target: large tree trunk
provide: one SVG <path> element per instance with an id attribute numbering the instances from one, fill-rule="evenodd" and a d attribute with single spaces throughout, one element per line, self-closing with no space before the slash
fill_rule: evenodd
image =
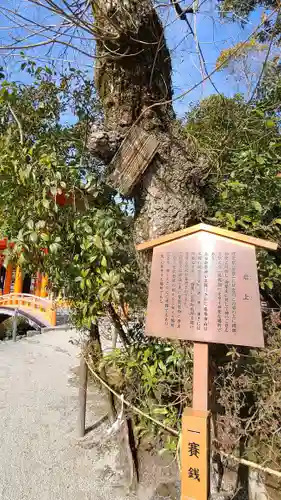
<path id="1" fill-rule="evenodd" d="M 105 120 L 103 129 L 93 129 L 90 141 L 90 147 L 105 163 L 109 163 L 125 135 L 136 120 L 143 129 L 156 135 L 160 143 L 159 151 L 133 192 L 135 203 L 135 240 L 138 242 L 180 229 L 198 221 L 204 213 L 205 205 L 199 190 L 203 175 L 204 165 L 193 146 L 184 137 L 180 126 L 176 123 L 172 104 L 171 63 L 169 51 L 166 44 L 162 25 L 150 0 L 101 0 L 95 2 L 94 9 L 97 38 L 95 77 L 96 85 L 102 102 Z"/>

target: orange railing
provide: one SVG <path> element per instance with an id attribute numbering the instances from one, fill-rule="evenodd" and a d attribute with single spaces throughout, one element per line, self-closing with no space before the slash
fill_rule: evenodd
<path id="1" fill-rule="evenodd" d="M 33 310 L 35 315 L 37 311 L 49 322 L 51 326 L 56 326 L 56 307 L 53 301 L 48 299 L 29 294 L 19 293 L 12 293 L 4 295 L 0 296 L 0 307 L 20 308 L 21 307 L 26 308 L 29 310 Z"/>

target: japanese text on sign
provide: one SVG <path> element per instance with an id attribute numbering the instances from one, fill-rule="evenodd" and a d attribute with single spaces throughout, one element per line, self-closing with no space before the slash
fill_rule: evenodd
<path id="1" fill-rule="evenodd" d="M 215 264 L 216 272 L 217 297 L 216 318 L 217 331 L 236 332 L 236 252 L 219 252 L 218 254 L 205 252 L 184 252 L 174 253 L 161 253 L 161 261 L 159 287 L 160 292 L 159 303 L 164 304 L 165 320 L 165 325 L 171 328 L 180 329 L 182 324 L 182 315 L 185 308 L 188 312 L 190 329 L 199 331 L 203 329 L 207 332 L 209 323 L 209 270 L 210 264 Z M 246 295 L 243 300 L 250 300 Z"/>
<path id="2" fill-rule="evenodd" d="M 264 345 L 256 264 L 255 251 L 253 247 L 224 239 L 211 234 L 196 234 L 167 244 L 164 248 L 158 247 L 154 250 L 151 275 L 146 326 L 146 334 L 155 336 L 184 339 L 205 342 L 228 343 L 236 345 L 260 346 Z"/>

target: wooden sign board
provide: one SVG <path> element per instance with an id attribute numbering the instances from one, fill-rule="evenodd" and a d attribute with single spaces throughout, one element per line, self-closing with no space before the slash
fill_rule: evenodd
<path id="1" fill-rule="evenodd" d="M 198 411 L 190 409 L 185 409 L 182 419 L 182 436 L 181 455 L 182 459 L 181 468 L 181 500 L 207 500 L 209 496 L 209 412 L 205 411 Z"/>
<path id="2" fill-rule="evenodd" d="M 264 345 L 255 250 L 255 245 L 275 251 L 278 244 L 203 224 L 199 224 L 138 245 L 137 250 L 145 250 L 153 248 L 153 255 L 146 326 L 146 333 L 153 336 L 194 341 L 193 400 L 193 409 L 186 409 L 183 416 L 182 441 L 182 500 L 207 500 L 209 496 L 209 439 L 210 435 L 208 406 L 209 378 L 208 343 L 219 343 L 260 347 Z"/>
<path id="3" fill-rule="evenodd" d="M 152 336 L 189 340 L 197 342 L 230 344 L 259 347 L 264 346 L 263 332 L 255 251 L 254 246 L 238 241 L 204 231 L 200 231 L 195 233 L 154 247 L 149 293 L 146 327 L 146 334 Z"/>
<path id="4" fill-rule="evenodd" d="M 138 126 L 134 126 L 130 131 L 124 140 L 109 166 L 109 173 L 107 176 L 107 183 L 118 191 L 124 195 L 128 195 L 131 191 L 152 160 L 158 148 L 159 143 L 154 135 L 149 134 Z"/>

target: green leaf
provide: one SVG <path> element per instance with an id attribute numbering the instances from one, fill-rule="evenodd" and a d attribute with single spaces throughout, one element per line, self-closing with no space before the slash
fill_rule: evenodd
<path id="1" fill-rule="evenodd" d="M 159 367 L 165 374 L 167 370 L 166 371 L 166 367 L 162 360 L 160 360 L 159 363 Z"/>
<path id="2" fill-rule="evenodd" d="M 106 294 L 108 294 L 109 290 L 107 286 L 102 286 L 99 290 L 99 296 L 100 294 L 101 298 L 105 298 Z"/>
<path id="3" fill-rule="evenodd" d="M 19 257 L 18 262 L 18 264 L 22 266 L 26 261 L 25 257 L 23 253 L 24 252 L 22 252 Z"/>
<path id="4" fill-rule="evenodd" d="M 60 246 L 58 243 L 52 243 L 49 248 L 51 253 L 57 253 L 58 250 Z"/>
<path id="5" fill-rule="evenodd" d="M 81 276 L 84 278 L 86 278 L 88 275 L 90 271 L 89 267 L 88 269 L 82 269 L 81 272 Z"/>
<path id="6" fill-rule="evenodd" d="M 157 407 L 159 408 L 154 408 L 153 411 L 154 414 L 159 415 L 166 415 L 168 413 L 168 409 L 163 407 L 163 408 Z"/>
<path id="7" fill-rule="evenodd" d="M 99 249 L 102 249 L 103 246 L 102 241 L 99 235 L 96 234 L 94 237 L 94 242 L 95 246 Z"/>
<path id="8" fill-rule="evenodd" d="M 103 256 L 101 262 L 101 266 L 106 267 L 107 267 L 107 260 L 105 256 Z"/>
<path id="9" fill-rule="evenodd" d="M 265 282 L 266 285 L 269 289 L 273 289 L 274 284 L 273 283 L 271 280 L 266 280 L 266 284 Z"/>
<path id="10" fill-rule="evenodd" d="M 110 271 L 108 279 L 111 284 L 114 285 L 118 285 L 116 284 L 120 283 L 120 276 L 113 270 L 111 271 Z"/>
<path id="11" fill-rule="evenodd" d="M 112 298 L 114 302 L 118 302 L 120 300 L 120 296 L 118 291 L 115 289 L 114 288 L 111 292 Z"/>
<path id="12" fill-rule="evenodd" d="M 113 250 L 111 246 L 107 243 L 105 246 L 105 250 L 107 255 L 111 257 L 113 254 Z"/>
<path id="13" fill-rule="evenodd" d="M 49 209 L 50 205 L 50 204 L 49 200 L 45 199 L 43 199 L 42 202 L 43 207 L 47 209 Z"/>
<path id="14" fill-rule="evenodd" d="M 36 229 L 43 229 L 46 225 L 46 221 L 42 220 L 39 220 L 36 224 L 36 226 L 35 224 Z"/>
<path id="15" fill-rule="evenodd" d="M 270 120 L 270 118 L 268 121 L 267 119 L 265 123 L 266 127 L 270 128 L 273 128 L 276 124 L 274 120 Z"/>
<path id="16" fill-rule="evenodd" d="M 84 230 L 87 232 L 85 233 L 92 234 L 93 231 L 92 230 L 91 226 L 87 223 L 85 224 L 84 225 Z"/>
<path id="17" fill-rule="evenodd" d="M 235 219 L 233 215 L 229 213 L 226 213 L 226 218 L 227 216 L 228 222 L 232 225 L 230 226 L 235 227 Z"/>
<path id="18" fill-rule="evenodd" d="M 36 243 L 38 238 L 38 236 L 36 232 L 32 232 L 30 235 L 30 240 L 34 243 Z"/>
<path id="19" fill-rule="evenodd" d="M 258 162 L 260 165 L 264 165 L 265 163 L 265 158 L 259 155 L 256 157 L 257 164 Z"/>
<path id="20" fill-rule="evenodd" d="M 95 254 L 91 255 L 89 258 L 89 262 L 92 263 L 96 261 L 97 259 L 97 255 Z"/>
<path id="21" fill-rule="evenodd" d="M 28 219 L 27 225 L 28 229 L 32 230 L 34 227 L 34 221 L 30 219 L 29 221 Z"/>
<path id="22" fill-rule="evenodd" d="M 101 275 L 102 279 L 105 281 L 110 281 L 110 279 L 109 275 L 105 270 Z"/>
<path id="23" fill-rule="evenodd" d="M 252 205 L 256 211 L 258 211 L 260 213 L 262 212 L 262 208 L 261 204 L 257 201 L 253 201 L 252 204 Z"/>

